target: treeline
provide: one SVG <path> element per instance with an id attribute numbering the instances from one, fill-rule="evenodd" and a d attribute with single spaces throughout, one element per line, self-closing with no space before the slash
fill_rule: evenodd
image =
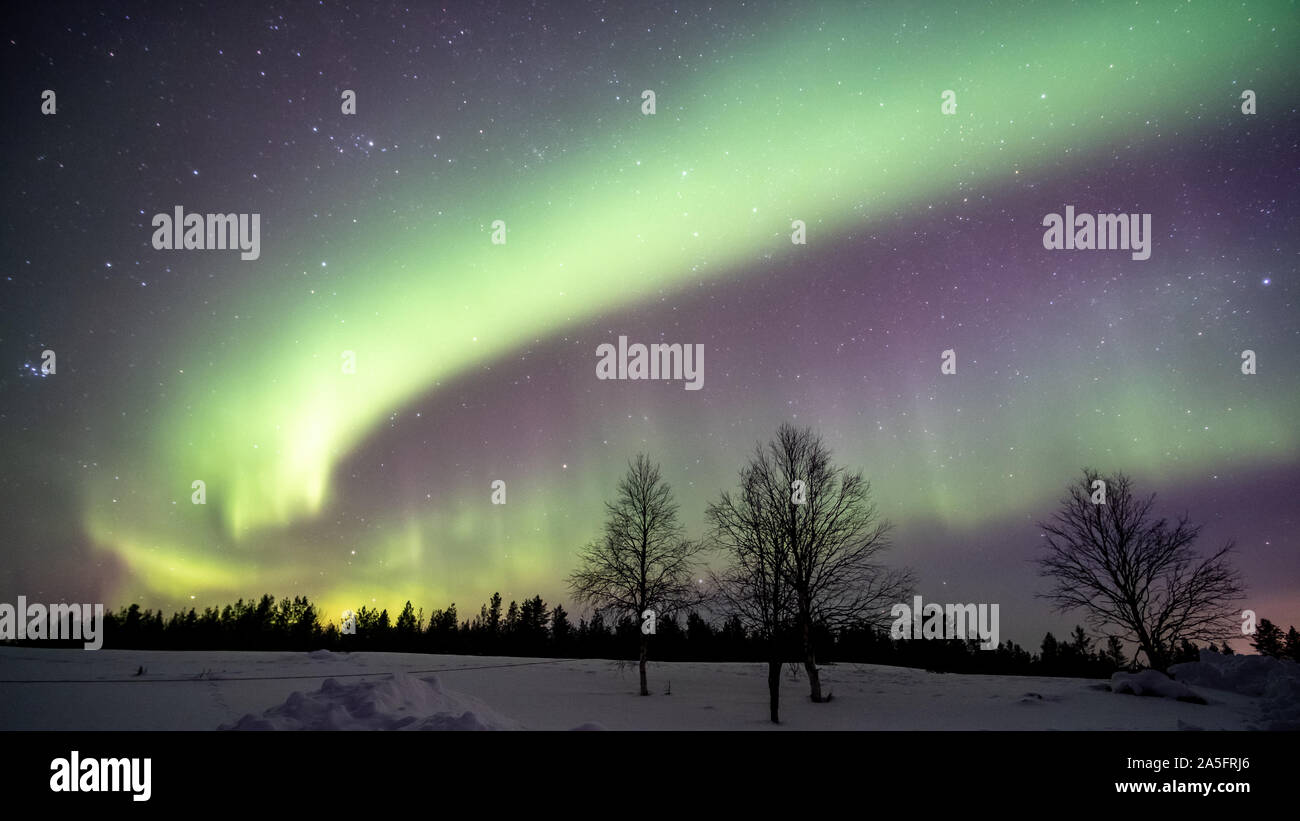
<path id="1" fill-rule="evenodd" d="M 1266 619 L 1260 619 L 1251 643 L 1255 650 L 1262 655 L 1280 659 L 1288 659 L 1300 662 L 1300 633 L 1291 625 L 1285 635 L 1279 626 Z"/>
<path id="2" fill-rule="evenodd" d="M 549 606 L 540 596 L 506 605 L 498 593 L 471 619 L 461 619 L 455 604 L 426 613 L 408 602 L 394 619 L 387 610 L 362 607 L 355 612 L 355 633 L 345 635 L 335 623 L 322 623 L 320 609 L 304 596 L 276 599 L 270 594 L 217 608 L 176 612 L 170 616 L 135 604 L 104 616 L 105 649 L 188 650 L 368 651 L 635 660 L 640 637 L 639 622 L 629 614 L 609 624 L 600 614 L 574 621 L 562 605 Z M 1008 640 L 992 651 L 980 650 L 976 640 L 894 640 L 885 631 L 865 626 L 833 632 L 821 626 L 817 640 L 826 649 L 825 662 L 868 663 L 929 669 L 937 672 L 1106 678 L 1115 671 L 1134 669 L 1117 639 L 1099 648 L 1080 626 L 1068 638 L 1058 640 L 1049 632 L 1035 654 Z M 683 617 L 659 617 L 652 639 L 657 659 L 663 661 L 767 661 L 768 644 L 747 632 L 737 617 L 713 621 L 693 610 Z M 1277 642 L 1280 655 L 1300 653 L 1300 637 L 1294 628 Z M 785 659 L 793 664 L 801 659 L 799 636 L 785 636 Z M 1177 654 L 1176 662 L 1197 660 L 1200 648 L 1186 641 Z M 1269 650 L 1280 630 L 1262 619 L 1259 632 Z M 28 646 L 49 646 L 50 642 L 20 642 Z M 1212 650 L 1232 653 L 1226 644 Z"/>

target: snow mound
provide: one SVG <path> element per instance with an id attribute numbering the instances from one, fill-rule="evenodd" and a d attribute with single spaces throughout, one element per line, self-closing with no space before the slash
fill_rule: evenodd
<path id="1" fill-rule="evenodd" d="M 1202 650 L 1199 661 L 1173 665 L 1169 670 L 1180 681 L 1200 686 L 1223 690 L 1251 696 L 1263 696 L 1272 681 L 1300 677 L 1300 667 L 1294 662 L 1261 655 L 1223 655 Z"/>
<path id="2" fill-rule="evenodd" d="M 1111 690 L 1117 693 L 1166 698 L 1205 705 L 1205 700 L 1196 694 L 1185 684 L 1173 680 L 1159 671 L 1148 669 L 1137 673 L 1117 672 L 1111 675 Z"/>
<path id="3" fill-rule="evenodd" d="M 573 727 L 571 731 L 605 731 L 607 728 L 598 722 L 587 722 L 574 727 Z"/>
<path id="4" fill-rule="evenodd" d="M 1292 661 L 1286 661 L 1280 674 L 1271 675 L 1261 703 L 1267 723 L 1265 729 L 1277 731 L 1300 731 L 1300 666 Z"/>
<path id="5" fill-rule="evenodd" d="M 1199 662 L 1190 662 L 1171 666 L 1171 672 L 1182 682 L 1262 698 L 1261 702 L 1268 730 L 1300 730 L 1300 666 L 1296 662 L 1259 655 L 1224 655 L 1202 650 Z"/>
<path id="6" fill-rule="evenodd" d="M 319 650 L 312 651 L 307 654 L 309 659 L 315 659 L 326 660 L 335 658 L 336 654 L 326 649 L 317 649 Z"/>
<path id="7" fill-rule="evenodd" d="M 232 725 L 222 725 L 219 729 L 248 730 L 491 730 L 522 729 L 518 723 L 499 714 L 477 699 L 442 688 L 436 676 L 417 678 L 398 672 L 377 681 L 366 681 L 345 685 L 332 678 L 325 680 L 318 691 L 309 693 L 295 691 L 280 705 L 267 709 L 260 718 L 247 714 Z"/>

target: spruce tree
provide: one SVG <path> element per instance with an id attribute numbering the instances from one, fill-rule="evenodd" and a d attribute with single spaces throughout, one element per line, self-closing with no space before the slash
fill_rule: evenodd
<path id="1" fill-rule="evenodd" d="M 1284 648 L 1284 657 L 1300 662 L 1300 634 L 1293 625 L 1287 632 L 1285 637 Z"/>
<path id="2" fill-rule="evenodd" d="M 561 605 L 557 604 L 551 613 L 551 625 L 550 630 L 552 643 L 557 653 L 564 653 L 569 645 L 571 638 L 572 628 L 567 613 Z"/>
<path id="3" fill-rule="evenodd" d="M 1254 638 L 1251 643 L 1259 654 L 1276 658 L 1281 658 L 1284 651 L 1284 637 L 1280 628 L 1267 619 L 1261 619 L 1258 624 Z"/>

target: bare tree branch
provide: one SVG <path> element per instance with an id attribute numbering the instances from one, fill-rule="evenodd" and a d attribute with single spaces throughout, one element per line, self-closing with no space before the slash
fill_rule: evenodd
<path id="1" fill-rule="evenodd" d="M 692 581 L 696 557 L 704 550 L 701 543 L 685 539 L 670 488 L 662 479 L 659 466 L 652 463 L 646 455 L 638 453 L 617 488 L 616 500 L 606 503 L 607 518 L 602 535 L 581 550 L 578 569 L 568 577 L 573 598 L 604 614 L 621 615 L 631 613 L 640 625 L 647 609 L 658 616 L 668 616 L 699 603 L 703 597 Z M 640 642 L 641 695 L 649 695 L 646 679 L 648 637 L 643 629 Z"/>
<path id="2" fill-rule="evenodd" d="M 741 475 L 742 494 L 737 501 L 727 494 L 709 510 L 713 540 L 731 555 L 733 565 L 716 583 L 735 613 L 765 635 L 790 623 L 799 633 L 813 701 L 822 701 L 815 649 L 815 626 L 833 630 L 862 625 L 884 626 L 889 606 L 910 594 L 914 582 L 910 571 L 888 569 L 880 558 L 890 548 L 889 527 L 870 500 L 870 486 L 861 475 L 832 466 L 830 453 L 816 433 L 785 423 L 765 448 L 760 445 Z M 794 482 L 803 482 L 800 500 L 794 499 Z"/>
<path id="3" fill-rule="evenodd" d="M 1193 546 L 1201 530 L 1184 515 L 1172 522 L 1154 514 L 1154 497 L 1137 498 L 1131 478 L 1121 473 L 1106 477 L 1086 468 L 1082 479 L 1070 487 L 1053 519 L 1041 524 L 1047 552 L 1039 559 L 1040 575 L 1054 579 L 1051 589 L 1040 597 L 1051 600 L 1059 611 L 1084 610 L 1089 624 L 1137 644 L 1152 668 L 1166 671 L 1181 641 L 1226 639 L 1233 634 L 1236 603 L 1244 594 L 1240 578 L 1228 559 L 1235 546 L 1231 541 L 1207 558 L 1200 558 Z M 1104 503 L 1093 502 L 1100 490 L 1104 495 Z"/>

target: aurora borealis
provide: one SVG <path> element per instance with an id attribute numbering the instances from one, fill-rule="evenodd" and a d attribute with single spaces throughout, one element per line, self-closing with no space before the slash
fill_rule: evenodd
<path id="1" fill-rule="evenodd" d="M 364 602 L 473 610 L 493 592 L 567 601 L 563 581 L 628 459 L 643 450 L 661 463 L 693 536 L 754 445 L 787 419 L 819 429 L 842 463 L 864 470 L 895 529 L 892 561 L 916 568 L 926 600 L 1001 602 L 1002 634 L 1025 644 L 1073 622 L 1034 600 L 1036 527 L 1083 465 L 1128 472 L 1167 506 L 1206 524 L 1203 547 L 1235 537 L 1252 609 L 1278 623 L 1300 622 L 1300 562 L 1294 526 L 1300 485 L 1300 324 L 1296 310 L 1300 17 L 1293 2 L 1118 4 L 856 4 L 701 6 L 588 4 L 331 7 L 232 14 L 199 5 L 181 13 L 127 4 L 113 14 L 62 6 L 8 26 L 5 212 L 0 258 L 3 581 L 8 593 L 179 609 L 263 593 L 312 596 L 330 614 Z M 1041 218 L 1064 208 L 1152 215 L 1152 256 L 1044 250 Z M 619 338 L 705 345 L 704 387 L 596 379 L 596 348 Z M 150 217 L 174 209 L 261 214 L 261 255 L 152 249 Z M 57 374 L 35 374 L 45 348 L 58 353 Z M 40 90 L 58 92 L 58 114 L 40 114 Z M 957 374 L 939 375 L 944 349 L 957 351 Z M 807 223 L 808 245 L 791 245 L 791 221 Z M 1258 374 L 1240 373 L 1243 349 L 1258 353 Z M 342 90 L 357 91 L 357 114 L 340 113 Z M 508 504 L 490 504 L 490 484 L 506 481 Z M 1240 112 L 1242 90 L 1257 92 L 1258 114 Z M 957 114 L 940 114 L 943 90 L 956 91 Z M 656 91 L 656 114 L 641 114 L 642 90 Z M 206 505 L 190 504 L 193 480 L 206 483 Z M 489 242 L 494 220 L 506 222 L 506 244 Z M 356 373 L 342 373 L 343 352 L 355 352 Z"/>

